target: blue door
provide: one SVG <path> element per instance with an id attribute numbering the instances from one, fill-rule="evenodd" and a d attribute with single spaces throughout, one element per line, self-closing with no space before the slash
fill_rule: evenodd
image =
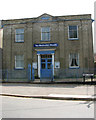
<path id="1" fill-rule="evenodd" d="M 41 55 L 41 77 L 44 78 L 51 78 L 52 72 L 52 55 L 50 54 L 45 54 Z"/>

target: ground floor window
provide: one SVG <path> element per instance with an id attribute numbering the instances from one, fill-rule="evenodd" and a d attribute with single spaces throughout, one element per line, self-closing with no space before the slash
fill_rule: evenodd
<path id="1" fill-rule="evenodd" d="M 79 67 L 79 54 L 77 53 L 70 53 L 69 58 L 69 67 L 74 68 L 75 67 Z"/>
<path id="2" fill-rule="evenodd" d="M 24 69 L 24 55 L 16 55 L 15 58 L 15 68 L 18 69 Z"/>

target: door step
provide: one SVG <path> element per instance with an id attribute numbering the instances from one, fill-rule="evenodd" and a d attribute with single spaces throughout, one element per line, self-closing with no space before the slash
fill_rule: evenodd
<path id="1" fill-rule="evenodd" d="M 52 79 L 50 78 L 42 78 L 41 77 L 40 82 L 52 82 Z"/>

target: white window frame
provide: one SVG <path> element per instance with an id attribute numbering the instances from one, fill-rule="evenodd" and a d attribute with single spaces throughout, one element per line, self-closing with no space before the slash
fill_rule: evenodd
<path id="1" fill-rule="evenodd" d="M 17 61 L 16 57 L 19 56 L 23 56 L 24 59 L 24 55 L 15 55 L 15 69 L 24 69 L 24 65 L 23 67 L 18 67 L 16 61 Z M 23 61 L 24 61 L 24 60 L 23 59 Z"/>
<path id="2" fill-rule="evenodd" d="M 79 64 L 79 53 L 70 53 L 69 55 L 69 68 L 79 68 L 80 67 Z M 77 54 L 78 56 L 77 55 L 78 59 L 77 57 L 78 61 L 77 62 L 78 66 L 71 66 L 71 61 L 70 60 L 71 60 L 70 56 L 71 58 L 70 54 Z"/>
<path id="3" fill-rule="evenodd" d="M 20 43 L 18 42 L 22 42 L 23 44 L 24 40 L 23 38 L 23 40 L 19 39 L 21 40 L 16 40 L 16 34 L 17 36 L 16 30 L 19 29 L 23 29 L 24 31 L 24 28 L 16 28 L 15 31 L 15 42 Z M 24 33 L 21 34 L 24 36 Z M 20 35 L 19 33 L 18 35 Z"/>
<path id="4" fill-rule="evenodd" d="M 41 27 L 41 41 L 50 41 L 50 27 L 47 27 L 47 26 L 46 27 Z M 44 40 L 42 39 L 42 33 L 44 33 L 44 32 L 42 32 L 42 28 L 49 28 L 49 32 L 48 33 L 49 33 L 49 40 Z M 45 33 L 46 33 L 46 32 Z"/>
<path id="5" fill-rule="evenodd" d="M 68 40 L 78 40 L 78 25 L 69 25 L 68 28 Z M 69 36 L 70 32 L 69 34 L 69 27 L 71 26 L 76 26 L 77 28 L 77 38 L 70 38 L 70 34 Z"/>

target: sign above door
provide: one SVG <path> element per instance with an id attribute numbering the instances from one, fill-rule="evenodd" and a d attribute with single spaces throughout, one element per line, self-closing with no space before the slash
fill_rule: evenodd
<path id="1" fill-rule="evenodd" d="M 34 44 L 34 47 L 57 47 L 59 45 L 56 43 L 48 43 L 44 44 Z"/>

